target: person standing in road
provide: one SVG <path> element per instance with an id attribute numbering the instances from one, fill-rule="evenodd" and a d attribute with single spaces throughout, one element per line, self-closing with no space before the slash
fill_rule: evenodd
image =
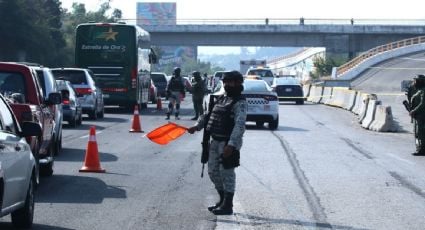
<path id="1" fill-rule="evenodd" d="M 416 91 L 411 98 L 410 104 L 411 108 L 409 115 L 413 118 L 414 122 L 414 131 L 416 146 L 416 152 L 412 155 L 418 156 L 425 155 L 425 75 L 419 75 L 414 78 L 413 85 Z"/>
<path id="2" fill-rule="evenodd" d="M 223 79 L 225 94 L 218 97 L 215 102 L 212 111 L 209 111 L 210 117 L 205 127 L 204 125 L 207 114 L 202 115 L 194 126 L 189 128 L 188 131 L 191 134 L 204 128 L 209 132 L 212 138 L 209 150 L 208 167 L 208 174 L 216 189 L 219 195 L 220 199 L 215 205 L 208 207 L 208 210 L 212 212 L 216 215 L 229 215 L 233 213 L 233 199 L 235 191 L 235 184 L 236 180 L 235 167 L 239 166 L 240 150 L 242 146 L 242 138 L 245 131 L 245 125 L 247 113 L 247 103 L 242 94 L 243 88 L 243 75 L 237 71 L 224 72 Z"/>
<path id="3" fill-rule="evenodd" d="M 192 99 L 195 113 L 195 117 L 192 118 L 192 120 L 197 120 L 199 116 L 203 114 L 204 113 L 203 104 L 203 100 L 205 93 L 205 84 L 201 76 L 200 72 L 196 71 L 195 70 L 192 74 L 192 75 L 194 79 L 194 83 L 192 85 Z"/>
<path id="4" fill-rule="evenodd" d="M 179 67 L 175 67 L 173 71 L 173 75 L 168 84 L 166 89 L 168 100 L 169 98 L 168 110 L 166 114 L 166 119 L 169 120 L 170 116 L 173 112 L 175 105 L 175 118 L 179 120 L 179 116 L 180 104 L 181 96 L 184 96 L 185 92 L 185 88 L 182 77 L 181 76 L 181 70 Z"/>

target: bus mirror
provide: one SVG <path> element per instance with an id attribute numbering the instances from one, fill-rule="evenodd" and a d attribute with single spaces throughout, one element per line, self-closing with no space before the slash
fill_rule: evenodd
<path id="1" fill-rule="evenodd" d="M 157 57 L 156 57 L 155 53 L 151 52 L 149 55 L 149 62 L 150 64 L 154 64 L 158 63 Z"/>

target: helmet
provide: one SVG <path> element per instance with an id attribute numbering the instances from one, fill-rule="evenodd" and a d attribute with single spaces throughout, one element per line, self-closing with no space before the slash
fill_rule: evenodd
<path id="1" fill-rule="evenodd" d="M 193 71 L 192 74 L 193 77 L 201 77 L 201 73 L 198 71 Z"/>
<path id="2" fill-rule="evenodd" d="M 175 67 L 173 71 L 173 75 L 178 76 L 179 76 L 181 72 L 181 68 L 179 67 Z"/>
<path id="3" fill-rule="evenodd" d="M 223 79 L 222 77 L 223 82 L 230 81 L 235 81 L 241 83 L 243 83 L 243 76 L 239 71 L 233 70 L 235 71 L 225 72 L 223 74 Z"/>

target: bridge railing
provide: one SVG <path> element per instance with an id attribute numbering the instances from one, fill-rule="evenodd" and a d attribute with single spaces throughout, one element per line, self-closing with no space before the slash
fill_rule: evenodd
<path id="1" fill-rule="evenodd" d="M 220 18 L 222 19 L 199 19 L 195 18 L 187 19 L 145 19 L 122 19 L 122 20 L 130 23 L 136 21 L 138 25 L 187 25 L 351 25 L 400 25 L 425 25 L 425 19 L 358 19 L 354 18 L 340 19 L 324 19 L 306 18 L 302 17 L 300 18 L 251 18 L 231 19 L 233 18 L 226 19 Z"/>
<path id="2" fill-rule="evenodd" d="M 365 60 L 371 57 L 387 51 L 393 50 L 395 49 L 404 47 L 417 44 L 425 43 L 425 36 L 418 36 L 420 37 L 416 37 L 402 40 L 390 43 L 373 48 L 365 52 L 346 63 L 337 68 L 337 77 L 343 74 L 353 68 Z"/>

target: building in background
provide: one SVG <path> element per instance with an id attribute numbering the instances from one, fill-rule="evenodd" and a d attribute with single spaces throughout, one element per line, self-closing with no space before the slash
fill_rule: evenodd
<path id="1" fill-rule="evenodd" d="M 145 24 L 146 25 L 176 25 L 176 2 L 138 2 L 136 11 L 137 17 L 137 24 L 143 28 Z M 164 71 L 167 67 L 172 66 L 180 66 L 183 62 L 192 60 L 196 62 L 197 58 L 197 46 L 160 46 L 156 48 L 156 49 L 160 58 L 157 66 L 157 71 Z"/>

